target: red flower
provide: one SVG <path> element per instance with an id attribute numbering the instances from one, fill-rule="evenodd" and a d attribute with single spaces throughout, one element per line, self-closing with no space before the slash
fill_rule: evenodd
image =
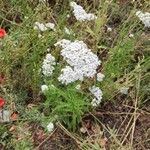
<path id="1" fill-rule="evenodd" d="M 0 28 L 0 38 L 4 38 L 2 37 L 6 36 L 6 31 L 4 29 Z"/>
<path id="2" fill-rule="evenodd" d="M 3 107 L 5 103 L 5 100 L 4 99 L 0 97 L 0 107 Z"/>

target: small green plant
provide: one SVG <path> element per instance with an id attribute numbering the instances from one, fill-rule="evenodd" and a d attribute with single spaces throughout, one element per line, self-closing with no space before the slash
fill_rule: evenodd
<path id="1" fill-rule="evenodd" d="M 49 108 L 51 109 L 51 113 L 50 116 L 54 116 L 60 121 L 65 123 L 68 127 L 69 128 L 74 130 L 78 127 L 77 126 L 81 120 L 82 117 L 84 113 L 88 111 L 90 107 L 89 99 L 82 93 L 78 91 L 74 88 L 70 86 L 66 87 L 63 87 L 59 88 L 53 85 L 49 85 L 48 88 L 48 90 L 45 94 L 47 98 L 44 104 L 45 108 Z"/>

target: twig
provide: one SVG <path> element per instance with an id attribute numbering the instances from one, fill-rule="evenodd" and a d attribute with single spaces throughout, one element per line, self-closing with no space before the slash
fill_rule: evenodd
<path id="1" fill-rule="evenodd" d="M 141 79 L 140 81 L 141 75 L 139 71 L 138 78 L 136 89 L 137 90 L 136 95 L 135 101 L 134 114 L 134 119 L 132 131 L 131 138 L 131 146 L 132 148 L 134 137 L 134 135 L 136 123 L 137 118 L 138 118 L 136 113 L 138 109 L 138 100 L 140 85 L 140 83 Z"/>
<path id="2" fill-rule="evenodd" d="M 41 143 L 34 149 L 37 150 L 44 144 L 42 143 L 44 143 L 54 134 L 57 129 L 56 127 L 55 130 L 53 130 L 49 136 Z"/>

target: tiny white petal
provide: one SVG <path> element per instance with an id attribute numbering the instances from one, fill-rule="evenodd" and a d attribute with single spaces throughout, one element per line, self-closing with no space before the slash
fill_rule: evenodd
<path id="1" fill-rule="evenodd" d="M 75 88 L 78 90 L 80 90 L 81 89 L 81 85 L 79 83 Z"/>
<path id="2" fill-rule="evenodd" d="M 71 17 L 69 16 L 71 15 L 67 14 L 67 18 Z"/>
<path id="3" fill-rule="evenodd" d="M 47 126 L 47 130 L 50 132 L 52 132 L 54 129 L 54 125 L 51 121 Z"/>
<path id="4" fill-rule="evenodd" d="M 47 52 L 50 52 L 51 51 L 49 47 L 47 50 Z"/>
<path id="5" fill-rule="evenodd" d="M 66 34 L 70 35 L 71 33 L 69 29 L 65 27 L 64 30 Z"/>
<path id="6" fill-rule="evenodd" d="M 44 92 L 48 90 L 48 86 L 46 85 L 42 85 L 41 87 L 41 91 Z"/>
<path id="7" fill-rule="evenodd" d="M 103 78 L 106 76 L 104 74 L 100 73 L 98 73 L 97 76 L 97 81 L 103 81 Z"/>
<path id="8" fill-rule="evenodd" d="M 129 34 L 130 39 L 131 38 L 134 37 L 134 34 Z"/>
<path id="9" fill-rule="evenodd" d="M 107 27 L 107 31 L 111 32 L 112 30 L 112 28 L 111 27 Z"/>

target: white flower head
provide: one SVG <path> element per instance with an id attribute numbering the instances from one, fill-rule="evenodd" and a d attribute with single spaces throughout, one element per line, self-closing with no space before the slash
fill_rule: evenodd
<path id="1" fill-rule="evenodd" d="M 47 126 L 47 130 L 50 132 L 52 132 L 54 129 L 54 125 L 51 121 Z"/>
<path id="2" fill-rule="evenodd" d="M 34 24 L 34 28 L 35 30 L 39 30 L 43 32 L 49 29 L 51 29 L 55 31 L 55 24 L 48 22 L 50 23 L 43 24 L 45 23 L 35 22 Z"/>
<path id="3" fill-rule="evenodd" d="M 98 73 L 97 76 L 97 81 L 103 81 L 103 78 L 106 76 L 104 74 L 100 73 Z"/>
<path id="4" fill-rule="evenodd" d="M 146 27 L 150 27 L 150 13 L 147 12 L 143 13 L 141 11 L 137 11 L 136 14 L 137 18 L 138 16 L 139 18 L 143 23 L 145 26 Z"/>
<path id="5" fill-rule="evenodd" d="M 58 45 L 62 47 L 61 54 L 66 62 L 71 66 L 66 66 L 63 70 L 62 68 L 62 73 L 58 78 L 58 80 L 62 82 L 64 84 L 68 84 L 75 81 L 80 80 L 82 81 L 84 77 L 91 78 L 93 78 L 96 73 L 97 66 L 98 67 L 101 63 L 101 62 L 95 54 L 91 52 L 91 51 L 83 41 L 77 41 L 72 42 L 68 40 L 63 39 L 55 44 L 56 46 Z"/>
<path id="6" fill-rule="evenodd" d="M 45 76 L 51 76 L 54 70 L 54 65 L 56 64 L 55 59 L 51 54 L 47 54 L 45 59 L 44 59 L 42 67 L 42 71 Z"/>
<path id="7" fill-rule="evenodd" d="M 84 21 L 88 20 L 88 21 L 97 19 L 97 18 L 94 14 L 90 13 L 86 13 L 86 12 L 83 8 L 82 6 L 78 5 L 74 2 L 70 2 L 70 6 L 73 8 L 73 12 L 75 17 L 78 21 Z"/>
<path id="8" fill-rule="evenodd" d="M 44 92 L 46 92 L 48 90 L 48 86 L 46 85 L 42 85 L 41 87 L 41 91 Z"/>

